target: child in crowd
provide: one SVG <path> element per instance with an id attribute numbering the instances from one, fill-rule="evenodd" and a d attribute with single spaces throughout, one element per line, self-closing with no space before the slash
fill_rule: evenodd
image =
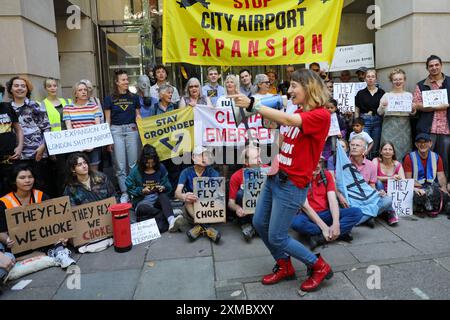
<path id="1" fill-rule="evenodd" d="M 366 142 L 368 147 L 365 153 L 367 155 L 369 155 L 374 144 L 373 140 L 367 132 L 363 131 L 365 124 L 363 119 L 361 118 L 356 118 L 353 123 L 353 131 L 350 135 L 350 137 L 349 141 L 351 141 L 355 136 L 359 136 L 363 138 Z"/>
<path id="2" fill-rule="evenodd" d="M 183 214 L 187 221 L 192 225 L 194 225 L 187 233 L 188 238 L 193 241 L 201 236 L 206 234 L 206 236 L 216 243 L 219 241 L 221 236 L 219 232 L 214 228 L 204 224 L 194 224 L 194 204 L 198 199 L 193 192 L 194 188 L 194 177 L 219 177 L 219 173 L 209 165 L 209 153 L 207 147 L 195 146 L 192 157 L 194 165 L 183 170 L 181 173 L 175 195 L 177 199 L 184 201 L 185 204 Z"/>
<path id="3" fill-rule="evenodd" d="M 146 144 L 143 148 L 138 164 L 134 166 L 126 180 L 127 193 L 131 196 L 133 205 L 136 211 L 137 220 L 142 221 L 155 209 L 161 209 L 162 214 L 155 217 L 160 233 L 165 231 L 174 232 L 178 231 L 184 219 L 181 215 L 175 217 L 173 211 L 168 194 L 171 192 L 172 188 L 168 178 L 168 173 L 164 165 L 160 161 L 159 157 L 156 150 L 153 146 Z"/>
<path id="4" fill-rule="evenodd" d="M 337 107 L 338 103 L 335 99 L 330 99 L 326 105 L 327 110 L 329 111 L 331 115 L 336 114 L 340 130 L 340 134 L 336 136 L 328 136 L 322 155 L 326 162 L 336 151 L 336 147 L 337 139 L 339 139 L 346 136 L 347 131 L 345 121 L 339 112 Z"/>

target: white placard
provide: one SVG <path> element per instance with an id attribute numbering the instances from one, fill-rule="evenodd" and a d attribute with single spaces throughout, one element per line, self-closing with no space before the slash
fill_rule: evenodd
<path id="1" fill-rule="evenodd" d="M 339 123 L 336 112 L 331 115 L 331 122 L 330 129 L 328 134 L 329 138 L 331 136 L 337 136 L 341 134 L 341 130 L 339 124 Z"/>
<path id="2" fill-rule="evenodd" d="M 48 151 L 50 155 L 64 154 L 74 152 L 92 149 L 99 147 L 114 144 L 108 123 L 101 124 L 77 129 L 49 132 L 44 133 Z"/>
<path id="3" fill-rule="evenodd" d="M 448 96 L 447 91 L 446 89 L 442 89 L 440 90 L 434 90 L 422 91 L 423 105 L 425 107 L 436 107 L 444 104 L 448 104 Z"/>
<path id="4" fill-rule="evenodd" d="M 367 82 L 358 82 L 356 83 L 334 83 L 333 88 L 333 97 L 338 103 L 338 108 L 341 113 L 355 112 L 355 98 L 358 92 L 359 91 L 367 87 Z"/>
<path id="5" fill-rule="evenodd" d="M 332 72 L 340 71 L 345 70 L 355 70 L 361 67 L 374 68 L 374 56 L 373 43 L 368 43 L 370 44 L 366 44 L 347 46 L 337 47 L 335 51 L 333 61 L 330 70 Z"/>
<path id="6" fill-rule="evenodd" d="M 132 244 L 135 245 L 156 239 L 161 237 L 157 224 L 155 218 L 138 223 L 131 224 L 131 228 Z"/>
<path id="7" fill-rule="evenodd" d="M 389 94 L 388 99 L 388 106 L 386 111 L 389 112 L 400 112 L 411 113 L 412 109 L 412 103 L 413 99 L 411 94 Z"/>
<path id="8" fill-rule="evenodd" d="M 397 180 L 390 179 L 388 182 L 388 194 L 392 199 L 392 207 L 395 212 L 400 216 L 409 216 L 413 214 L 413 206 L 414 184 L 414 179 Z"/>

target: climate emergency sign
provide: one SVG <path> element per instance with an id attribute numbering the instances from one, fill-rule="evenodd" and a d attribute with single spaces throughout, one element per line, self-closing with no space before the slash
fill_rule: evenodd
<path id="1" fill-rule="evenodd" d="M 248 125 L 248 131 L 242 122 L 237 128 L 231 108 L 223 107 L 211 107 L 198 105 L 194 108 L 195 134 L 195 145 L 212 146 L 243 146 L 249 138 L 249 133 L 253 141 L 258 140 L 260 144 L 269 144 L 273 143 L 274 137 L 273 131 L 263 127 L 261 115 L 257 114 L 250 116 L 247 121 Z"/>
<path id="2" fill-rule="evenodd" d="M 225 187 L 225 177 L 200 177 L 193 179 L 194 187 L 194 193 L 198 200 L 194 204 L 194 223 L 225 223 L 226 221 Z"/>
<path id="3" fill-rule="evenodd" d="M 181 0 L 179 1 L 165 1 L 163 20 L 163 63 L 180 62 L 203 65 L 220 65 L 224 66 L 239 65 L 243 66 L 256 65 L 274 65 L 308 63 L 316 61 L 327 61 L 331 64 L 333 58 L 339 32 L 343 0 L 324 1 L 278 0 Z"/>
<path id="4" fill-rule="evenodd" d="M 72 214 L 76 231 L 72 241 L 74 246 L 77 247 L 96 240 L 113 236 L 111 213 L 108 210 L 110 206 L 116 204 L 116 199 L 113 197 L 108 199 L 79 206 L 72 207 Z"/>
<path id="5" fill-rule="evenodd" d="M 50 200 L 37 204 L 32 204 L 25 207 L 19 207 L 6 210 L 6 215 L 9 237 L 16 242 L 12 249 L 12 253 L 18 253 L 39 248 L 57 243 L 59 239 L 73 237 L 75 233 L 75 229 L 72 217 L 69 197 L 63 197 Z"/>

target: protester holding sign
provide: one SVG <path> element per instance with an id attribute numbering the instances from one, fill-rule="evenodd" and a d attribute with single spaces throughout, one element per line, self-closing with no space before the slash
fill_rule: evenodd
<path id="1" fill-rule="evenodd" d="M 30 99 L 33 87 L 30 81 L 24 77 L 14 76 L 7 84 L 7 90 L 9 94 L 13 99 L 11 104 L 17 116 L 24 135 L 24 139 L 23 148 L 21 156 L 21 162 L 31 165 L 36 175 L 36 184 L 44 190 L 47 190 L 47 183 L 49 180 L 49 173 L 47 169 L 47 155 L 44 132 L 50 131 L 50 125 L 47 113 L 44 107 L 35 102 Z"/>
<path id="2" fill-rule="evenodd" d="M 190 78 L 187 82 L 184 92 L 185 95 L 181 98 L 179 106 L 180 109 L 184 108 L 188 106 L 194 107 L 198 104 L 212 106 L 211 99 L 207 96 L 203 95 L 200 82 L 197 78 L 193 77 L 195 78 Z"/>
<path id="3" fill-rule="evenodd" d="M 63 110 L 63 120 L 66 124 L 67 130 L 77 129 L 100 124 L 101 118 L 101 112 L 97 105 L 89 102 L 89 97 L 87 85 L 81 82 L 77 82 L 73 87 L 73 104 L 66 105 Z M 97 171 L 101 160 L 101 147 L 89 150 L 83 150 L 88 154 L 90 165 L 93 170 Z"/>
<path id="4" fill-rule="evenodd" d="M 412 143 L 411 130 L 411 126 L 409 117 L 415 115 L 416 111 L 414 104 L 412 103 L 413 99 L 412 94 L 405 91 L 406 73 L 401 69 L 396 68 L 389 74 L 389 79 L 393 86 L 392 91 L 384 94 L 380 101 L 380 105 L 378 109 L 378 114 L 384 117 L 381 136 L 381 145 L 386 141 L 395 141 L 398 159 L 402 160 L 407 153 L 411 150 Z"/>
<path id="5" fill-rule="evenodd" d="M 417 128 L 417 134 L 422 133 L 426 133 L 431 135 L 433 150 L 442 157 L 446 177 L 450 178 L 449 171 L 450 137 L 450 111 L 449 104 L 443 104 L 439 106 L 430 108 L 424 108 L 422 95 L 423 91 L 446 89 L 450 101 L 450 77 L 446 76 L 442 71 L 442 62 L 441 58 L 435 55 L 431 55 L 426 62 L 426 67 L 429 73 L 428 77 L 418 83 L 415 89 L 413 101 L 416 105 L 418 117 Z"/>
<path id="6" fill-rule="evenodd" d="M 267 119 L 289 127 L 284 136 L 284 140 L 280 149 L 280 153 L 274 165 L 274 169 L 280 168 L 276 173 L 268 177 L 259 197 L 253 221 L 253 225 L 276 261 L 274 272 L 263 277 L 262 283 L 267 285 L 276 283 L 284 279 L 295 277 L 295 270 L 291 263 L 290 256 L 300 260 L 312 270 L 310 277 L 299 287 L 303 291 L 315 290 L 325 278 L 330 279 L 333 274 L 331 268 L 320 255 L 317 257 L 299 242 L 291 238 L 288 233 L 293 218 L 304 203 L 307 195 L 308 185 L 312 179 L 312 173 L 318 162 L 330 127 L 330 114 L 324 107 L 329 98 L 328 91 L 322 79 L 314 72 L 304 69 L 293 72 L 289 92 L 293 104 L 299 107 L 292 115 L 262 105 L 259 100 L 251 99 L 243 95 L 234 96 L 236 105 L 251 112 L 257 112 Z"/>
<path id="7" fill-rule="evenodd" d="M 58 95 L 59 81 L 50 77 L 44 80 L 44 87 L 47 93 L 47 96 L 41 103 L 46 109 L 52 132 L 65 130 L 66 126 L 63 120 L 63 108 L 67 105 L 72 103 L 71 99 L 58 98 L 57 93 Z M 48 191 L 50 195 L 58 196 L 62 195 L 64 184 L 64 173 L 66 157 L 64 154 L 51 157 L 49 157 L 49 171 L 57 174 L 52 187 L 56 190 Z"/>
<path id="8" fill-rule="evenodd" d="M 132 199 L 132 202 L 136 212 L 137 220 L 142 221 L 146 219 L 154 209 L 161 209 L 162 214 L 158 214 L 155 218 L 161 233 L 166 231 L 173 232 L 178 231 L 183 221 L 183 216 L 174 217 L 173 211 L 168 194 L 171 192 L 172 187 L 168 178 L 168 173 L 164 165 L 160 163 L 159 157 L 154 147 L 147 144 L 143 147 L 139 161 L 132 170 L 126 180 L 127 190 Z"/>
<path id="9" fill-rule="evenodd" d="M 353 238 L 350 233 L 353 227 L 359 222 L 363 215 L 360 209 L 351 207 L 347 208 L 339 209 L 338 201 L 336 197 L 336 190 L 334 180 L 330 172 L 323 169 L 324 163 L 324 159 L 321 160 L 313 173 L 313 180 L 310 188 L 308 192 L 307 200 L 292 222 L 292 229 L 302 234 L 309 236 L 309 241 L 310 249 L 313 250 L 318 246 L 337 240 L 351 242 Z"/>
<path id="10" fill-rule="evenodd" d="M 19 160 L 22 152 L 24 136 L 23 135 L 23 131 L 19 123 L 18 117 L 9 103 L 0 102 L 0 194 L 4 194 L 10 191 L 7 180 L 7 176 L 12 168 L 13 164 Z"/>
<path id="11" fill-rule="evenodd" d="M 248 242 L 257 234 L 252 224 L 253 215 L 246 215 L 246 214 L 243 208 L 244 189 L 244 167 L 232 174 L 229 184 L 229 196 L 228 207 L 236 213 L 237 221 L 240 227 L 245 240 Z M 245 147 L 244 154 L 244 162 L 245 168 L 260 168 L 261 160 L 259 147 L 249 145 Z"/>
<path id="12" fill-rule="evenodd" d="M 445 211 L 449 198 L 447 186 L 447 180 L 444 172 L 443 161 L 440 155 L 431 151 L 433 142 L 429 134 L 421 133 L 415 137 L 415 143 L 417 150 L 410 153 L 405 157 L 403 164 L 406 178 L 415 180 L 413 202 L 415 214 L 425 213 L 432 217 L 436 217 L 441 211 Z"/>
<path id="13" fill-rule="evenodd" d="M 34 175 L 31 166 L 23 163 L 16 166 L 11 173 L 10 178 L 10 182 L 13 189 L 13 192 L 3 196 L 0 200 L 0 252 L 5 247 L 9 249 L 13 248 L 16 243 L 15 241 L 11 240 L 8 234 L 8 229 L 6 217 L 6 210 L 19 207 L 25 207 L 28 205 L 42 202 L 49 199 L 48 196 L 41 191 L 34 188 Z M 76 263 L 71 257 L 71 252 L 65 247 L 67 243 L 68 239 L 61 239 L 53 246 L 39 249 L 44 252 L 48 252 L 48 256 L 54 258 L 57 263 L 64 269 L 71 265 Z"/>
<path id="14" fill-rule="evenodd" d="M 405 174 L 401 163 L 397 161 L 396 154 L 396 149 L 392 142 L 387 141 L 382 143 L 380 148 L 379 157 L 372 160 L 373 164 L 377 167 L 377 177 L 378 181 L 376 186 L 378 190 L 383 190 L 387 192 L 387 188 L 388 180 L 393 179 L 398 180 L 405 179 Z M 397 223 L 399 219 L 395 212 L 396 211 L 387 211 L 387 221 L 390 226 Z"/>
<path id="15" fill-rule="evenodd" d="M 90 166 L 88 157 L 83 153 L 74 153 L 69 156 L 67 160 L 66 175 L 66 186 L 64 191 L 64 195 L 69 196 L 70 200 L 72 206 L 77 206 L 110 198 L 115 196 L 115 189 L 114 187 L 105 174 L 97 171 L 92 171 Z"/>
<path id="16" fill-rule="evenodd" d="M 192 158 L 194 165 L 183 170 L 180 175 L 177 188 L 175 193 L 175 197 L 184 202 L 184 207 L 183 214 L 185 219 L 192 225 L 194 225 L 186 234 L 191 241 L 198 239 L 201 235 L 205 235 L 215 243 L 221 236 L 219 232 L 214 228 L 204 224 L 194 224 L 194 204 L 198 199 L 193 192 L 194 190 L 194 178 L 199 177 L 219 177 L 219 173 L 209 165 L 209 159 L 210 155 L 208 149 L 202 146 L 196 146 L 192 153 Z"/>
<path id="17" fill-rule="evenodd" d="M 137 160 L 140 141 L 139 135 L 136 123 L 136 118 L 140 116 L 140 104 L 139 97 L 132 94 L 129 90 L 129 84 L 128 75 L 125 70 L 116 70 L 114 73 L 114 94 L 105 98 L 105 120 L 110 126 L 114 144 L 110 146 L 109 150 L 113 152 L 113 156 L 115 171 L 122 195 L 120 201 L 128 203 L 129 199 L 126 188 L 125 180 L 130 170 L 135 164 Z"/>
<path id="18" fill-rule="evenodd" d="M 373 148 L 371 154 L 368 154 L 370 160 L 377 155 L 381 137 L 382 119 L 377 113 L 377 110 L 380 104 L 381 99 L 385 93 L 385 91 L 377 87 L 377 72 L 373 69 L 371 69 L 366 72 L 365 80 L 368 86 L 364 89 L 359 91 L 356 95 L 355 101 L 356 109 L 355 117 L 361 117 L 365 123 L 364 131 L 370 135 L 374 141 Z"/>

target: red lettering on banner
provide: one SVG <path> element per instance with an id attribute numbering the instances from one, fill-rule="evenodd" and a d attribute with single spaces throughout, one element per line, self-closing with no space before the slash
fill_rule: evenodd
<path id="1" fill-rule="evenodd" d="M 246 129 L 244 128 L 238 128 L 238 136 L 237 140 L 240 141 L 245 141 L 246 139 Z"/>
<path id="2" fill-rule="evenodd" d="M 216 121 L 220 124 L 222 124 L 226 121 L 223 118 L 224 113 L 222 111 L 218 111 L 217 113 L 216 111 L 215 117 Z M 220 119 L 219 117 L 220 115 Z"/>
<path id="3" fill-rule="evenodd" d="M 233 43 L 231 55 L 231 57 L 235 57 L 237 55 L 239 57 L 241 57 L 240 45 L 240 41 L 238 40 L 234 40 Z"/>
<path id="4" fill-rule="evenodd" d="M 298 36 L 295 38 L 294 45 L 294 51 L 296 55 L 301 55 L 304 53 L 305 49 L 305 48 L 304 44 L 305 40 L 303 36 Z"/>
<path id="5" fill-rule="evenodd" d="M 275 49 L 273 45 L 275 42 L 275 40 L 274 39 L 270 39 L 266 41 L 266 45 L 268 49 L 266 51 L 266 55 L 270 57 L 273 57 L 275 54 Z"/>
<path id="6" fill-rule="evenodd" d="M 321 54 L 323 50 L 322 43 L 322 34 L 316 35 L 318 34 L 314 34 L 313 37 L 313 41 L 312 50 L 313 54 L 319 53 L 320 54 Z"/>
<path id="7" fill-rule="evenodd" d="M 256 58 L 259 54 L 259 41 L 257 40 L 255 41 L 251 40 L 249 42 L 248 51 L 248 55 L 249 57 L 256 56 Z"/>
<path id="8" fill-rule="evenodd" d="M 234 8 L 239 9 L 243 8 L 247 9 L 252 8 L 262 8 L 262 7 L 266 8 L 271 0 L 234 0 Z"/>
<path id="9" fill-rule="evenodd" d="M 216 47 L 217 57 L 220 57 L 221 52 L 224 48 L 225 47 L 224 40 L 222 39 L 216 39 Z"/>
<path id="10" fill-rule="evenodd" d="M 195 42 L 198 40 L 195 38 L 191 38 L 190 41 L 190 48 L 189 52 L 190 56 L 197 56 L 197 52 L 196 54 L 195 49 L 198 47 L 195 44 Z"/>
<path id="11" fill-rule="evenodd" d="M 214 142 L 215 140 L 215 128 L 206 128 L 206 141 L 209 142 Z"/>
<path id="12" fill-rule="evenodd" d="M 283 37 L 283 56 L 286 56 L 287 54 L 287 38 L 285 37 Z"/>
<path id="13" fill-rule="evenodd" d="M 204 46 L 203 56 L 209 56 L 210 58 L 211 54 L 209 47 L 209 43 L 210 39 L 202 39 L 202 42 Z"/>

